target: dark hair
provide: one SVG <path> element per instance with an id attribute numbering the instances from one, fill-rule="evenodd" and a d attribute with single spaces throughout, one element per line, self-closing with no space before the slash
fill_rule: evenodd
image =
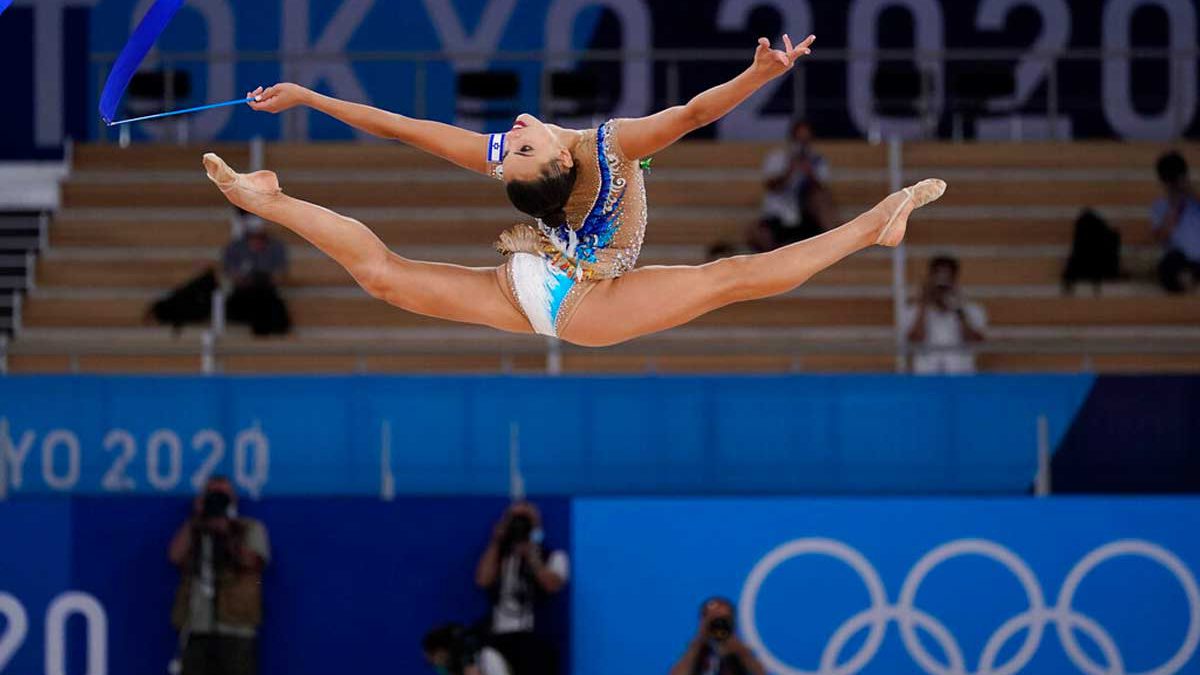
<path id="1" fill-rule="evenodd" d="M 461 624 L 451 623 L 436 627 L 425 634 L 421 642 L 423 653 L 432 654 L 443 650 L 452 652 L 461 640 L 464 629 Z"/>
<path id="2" fill-rule="evenodd" d="M 737 610 L 733 602 L 733 601 L 723 596 L 714 596 L 705 599 L 701 604 L 699 610 L 700 617 L 704 615 L 710 603 L 717 603 L 725 606 L 731 610 L 731 612 Z"/>
<path id="3" fill-rule="evenodd" d="M 506 190 L 511 203 L 520 211 L 542 221 L 547 225 L 554 227 L 567 224 L 565 208 L 575 185 L 578 173 L 577 166 L 573 164 L 568 170 L 564 170 L 560 161 L 556 159 L 550 162 L 547 168 L 539 178 L 531 181 L 520 181 L 514 180 L 508 183 Z"/>
<path id="4" fill-rule="evenodd" d="M 1189 172 L 1189 167 L 1184 157 L 1179 152 L 1171 152 L 1164 155 L 1158 160 L 1156 168 L 1159 179 L 1164 183 L 1172 184 L 1187 176 Z"/>
<path id="5" fill-rule="evenodd" d="M 940 267 L 948 267 L 957 278 L 959 272 L 960 266 L 959 262 L 955 257 L 945 254 L 934 256 L 930 261 L 929 266 L 930 272 Z"/>

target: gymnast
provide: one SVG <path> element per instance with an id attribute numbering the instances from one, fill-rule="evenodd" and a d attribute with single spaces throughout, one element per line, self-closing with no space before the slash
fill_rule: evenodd
<path id="1" fill-rule="evenodd" d="M 940 198 L 946 187 L 942 180 L 927 180 L 891 195 L 859 217 L 821 235 L 770 252 L 726 258 L 700 266 L 636 266 L 648 219 L 641 159 L 663 150 L 690 132 L 717 121 L 767 83 L 791 70 L 796 59 L 811 53 L 812 35 L 795 47 L 785 34 L 781 51 L 760 37 L 752 65 L 732 80 L 700 94 L 686 103 L 644 118 L 611 120 L 595 130 L 571 130 L 544 123 L 526 113 L 519 116 L 507 134 L 482 134 L 323 96 L 294 84 L 283 83 L 248 93 L 250 107 L 275 114 L 304 104 L 370 134 L 407 143 L 470 170 L 504 181 L 512 205 L 534 219 L 502 233 L 496 246 L 508 259 L 497 267 L 475 268 L 412 260 L 393 252 L 361 222 L 283 194 L 272 171 L 238 174 L 214 153 L 203 156 L 208 176 L 234 205 L 291 229 L 341 264 L 370 295 L 413 313 L 517 333 L 536 333 L 591 347 L 612 345 L 681 325 L 726 305 L 786 293 L 849 255 L 874 245 L 896 246 L 902 241 L 911 211 Z"/>

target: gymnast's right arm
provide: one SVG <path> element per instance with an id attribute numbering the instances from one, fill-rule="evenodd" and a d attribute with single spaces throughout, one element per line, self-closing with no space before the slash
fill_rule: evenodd
<path id="1" fill-rule="evenodd" d="M 326 96 L 292 83 L 280 83 L 265 89 L 261 87 L 248 95 L 256 99 L 248 103 L 254 110 L 279 113 L 302 104 L 329 115 L 350 126 L 375 136 L 399 141 L 411 145 L 469 170 L 485 175 L 489 175 L 488 154 L 488 136 L 434 121 L 415 119 L 369 106 L 345 101 Z"/>

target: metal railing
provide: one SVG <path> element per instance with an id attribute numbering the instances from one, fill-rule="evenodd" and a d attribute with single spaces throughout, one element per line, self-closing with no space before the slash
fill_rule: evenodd
<path id="1" fill-rule="evenodd" d="M 536 360 L 543 364 L 538 370 L 554 376 L 564 372 L 564 360 L 597 353 L 593 350 L 539 337 L 455 340 L 431 340 L 408 344 L 370 340 L 332 344 L 231 340 L 206 330 L 195 340 L 148 344 L 115 340 L 49 342 L 0 340 L 0 373 L 7 373 L 11 357 L 29 356 L 66 358 L 68 373 L 84 372 L 82 359 L 96 357 L 186 357 L 194 359 L 196 373 L 212 374 L 224 372 L 227 359 L 266 356 L 341 357 L 355 360 L 354 372 L 372 372 L 371 359 L 381 357 L 489 356 L 498 359 L 497 373 L 510 373 L 525 370 Z M 644 339 L 603 350 L 605 355 L 635 357 L 644 360 L 643 373 L 661 372 L 660 364 L 681 357 L 723 357 L 742 355 L 788 359 L 788 372 L 819 372 L 805 364 L 809 360 L 829 356 L 900 358 L 906 362 L 909 356 L 947 353 L 977 357 L 1000 355 L 1064 356 L 1078 359 L 1076 371 L 1094 372 L 1096 361 L 1106 356 L 1135 354 L 1182 356 L 1200 355 L 1200 343 L 1194 340 L 1149 343 L 1138 339 L 1069 341 L 1050 339 L 1001 339 L 960 347 L 929 347 L 897 353 L 890 339 L 806 341 L 767 335 L 749 335 L 739 338 L 694 336 Z"/>

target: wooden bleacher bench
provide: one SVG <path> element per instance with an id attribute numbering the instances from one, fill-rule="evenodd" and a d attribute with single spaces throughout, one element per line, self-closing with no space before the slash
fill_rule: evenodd
<path id="1" fill-rule="evenodd" d="M 1165 147 L 1155 144 L 1081 143 L 974 144 L 914 143 L 903 146 L 904 169 L 910 178 L 948 174 L 951 186 L 939 209 L 916 215 L 910 228 L 906 279 L 911 289 L 922 282 L 929 255 L 944 249 L 960 253 L 967 290 L 989 289 L 980 299 L 997 329 L 1037 328 L 1067 333 L 1080 326 L 1161 329 L 1200 326 L 1200 297 L 1168 298 L 1146 288 L 1065 298 L 1056 294 L 1065 252 L 1071 241 L 1075 214 L 1086 205 L 1098 209 L 1121 231 L 1131 272 L 1145 276 L 1155 251 L 1145 214 L 1158 193 L 1152 165 Z M 249 168 L 250 152 L 247 144 L 219 144 L 202 147 L 148 146 L 80 146 L 74 156 L 74 173 L 62 186 L 64 209 L 50 226 L 51 253 L 40 260 L 36 286 L 24 305 L 24 325 L 33 330 L 138 330 L 148 301 L 216 260 L 230 233 L 230 207 L 202 174 L 201 153 L 215 150 L 241 171 Z M 524 218 L 508 205 L 499 186 L 396 143 L 342 144 L 266 144 L 264 165 L 279 172 L 286 192 L 360 217 L 398 252 L 469 264 L 497 264 L 502 259 L 487 249 L 499 232 Z M 755 219 L 762 190 L 758 173 L 771 144 L 702 142 L 682 143 L 658 155 L 649 178 L 650 218 L 643 264 L 700 263 L 705 247 L 717 241 L 737 242 Z M 892 324 L 891 261 L 884 252 L 857 255 L 813 279 L 801 294 L 730 307 L 700 319 L 693 326 L 718 330 L 837 329 L 887 331 Z M 292 234 L 271 227 L 294 250 L 286 292 L 298 327 L 354 330 L 429 329 L 448 324 L 404 313 L 355 291 L 349 275 Z M 642 354 L 607 351 L 568 351 L 562 359 L 565 372 L 783 372 L 889 371 L 895 366 L 892 355 L 856 353 L 848 342 L 847 353 L 753 354 L 738 349 L 716 354 Z M 224 357 L 221 367 L 228 372 L 377 372 L 537 372 L 546 364 L 536 356 L 461 354 L 266 354 Z M 981 369 L 998 371 L 1094 369 L 1123 372 L 1200 370 L 1200 358 L 1191 353 L 1075 353 L 1066 337 L 1063 353 L 988 353 L 980 356 Z M 820 143 L 834 170 L 834 196 L 847 219 L 887 195 L 888 147 L 855 142 Z M 72 359 L 58 355 L 14 353 L 8 361 L 13 372 L 198 372 L 196 356 L 149 351 L 144 355 L 94 354 Z M 1181 149 L 1190 161 L 1200 166 L 1200 146 L 1186 143 Z"/>

